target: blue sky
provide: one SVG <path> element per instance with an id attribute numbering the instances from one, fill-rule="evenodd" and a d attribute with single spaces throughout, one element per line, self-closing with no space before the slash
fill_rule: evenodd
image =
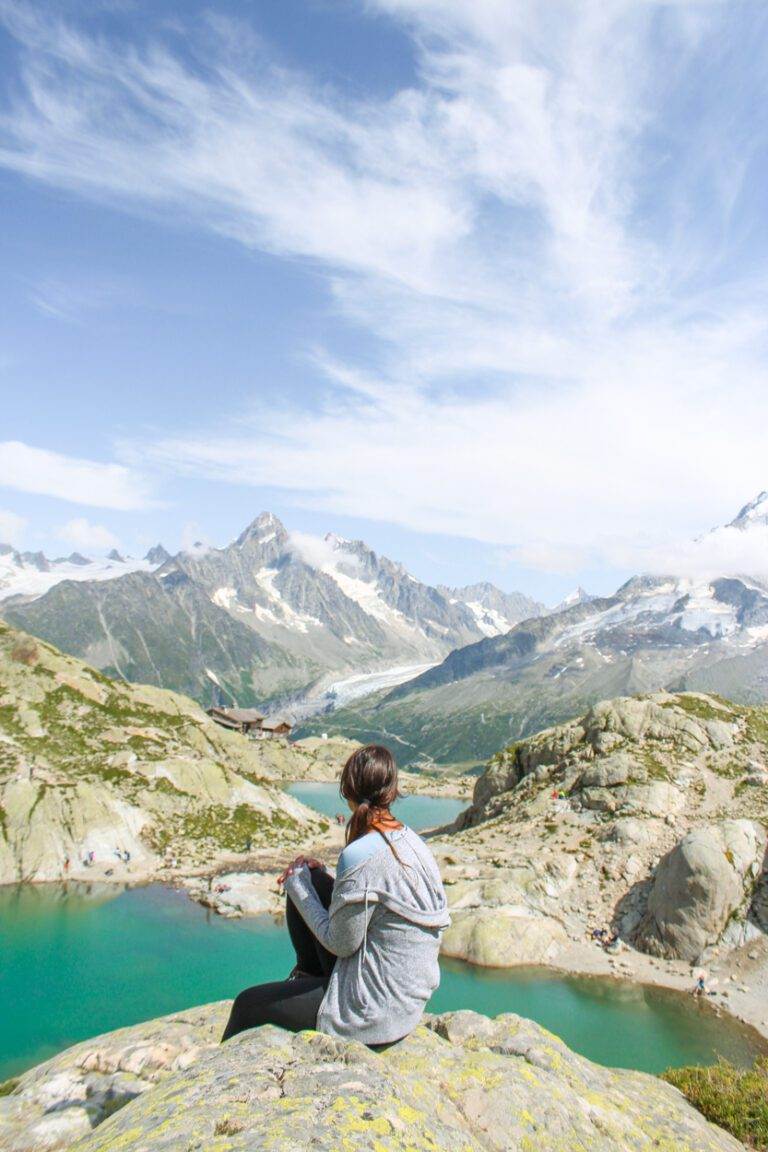
<path id="1" fill-rule="evenodd" d="M 768 12 L 762 2 L 687 0 L 258 0 L 230 4 L 0 1 L 0 537 L 54 554 L 119 547 L 135 554 L 160 538 L 171 550 L 198 538 L 223 545 L 264 507 L 298 531 L 360 536 L 429 581 L 456 584 L 485 578 L 554 601 L 578 582 L 608 592 L 634 570 L 666 570 L 691 560 L 684 541 L 729 518 L 768 482 L 766 336 L 766 69 Z"/>

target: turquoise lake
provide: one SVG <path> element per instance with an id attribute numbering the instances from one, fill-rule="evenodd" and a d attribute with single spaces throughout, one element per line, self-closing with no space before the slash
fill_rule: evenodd
<path id="1" fill-rule="evenodd" d="M 190 900 L 185 893 L 155 885 L 119 891 L 105 884 L 0 888 L 0 1080 L 10 1077 L 73 1043 L 111 1029 L 204 1002 L 230 997 L 247 985 L 284 977 L 294 963 L 284 928 L 267 917 L 248 920 L 226 920 Z M 598 1062 L 655 1072 L 673 1064 L 714 1062 L 721 1055 L 745 1065 L 763 1050 L 755 1034 L 732 1021 L 716 1017 L 712 1011 L 685 995 L 598 979 L 565 978 L 537 969 L 492 972 L 445 960 L 442 982 L 429 1007 L 436 1012 L 465 1006 L 492 1015 L 510 1010 L 533 1018 L 562 1037 L 571 1047 Z"/>
<path id="2" fill-rule="evenodd" d="M 450 823 L 469 805 L 469 801 L 453 798 L 412 795 L 405 796 L 396 802 L 392 810 L 399 819 L 417 831 Z M 327 783 L 299 782 L 288 786 L 286 790 L 303 803 L 332 818 L 338 813 L 349 814 L 346 802 L 340 797 L 337 783 Z"/>

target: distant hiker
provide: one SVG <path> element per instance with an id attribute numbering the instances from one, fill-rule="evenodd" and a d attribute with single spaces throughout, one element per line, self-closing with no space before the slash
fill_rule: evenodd
<path id="1" fill-rule="evenodd" d="M 237 995 L 222 1040 L 226 1040 L 244 1030 L 269 1023 L 294 1031 L 315 1029 L 334 1037 L 353 1038 L 373 1048 L 395 1042 L 410 1033 L 420 1020 L 426 1002 L 440 982 L 438 955 L 442 931 L 450 925 L 447 903 L 437 864 L 423 839 L 392 816 L 390 808 L 398 796 L 397 767 L 390 751 L 374 744 L 353 752 L 344 766 L 338 786 L 352 813 L 347 825 L 346 846 L 338 859 L 335 879 L 320 860 L 299 855 L 277 878 L 285 886 L 287 926 L 297 961 L 287 980 L 252 987 Z"/>
<path id="2" fill-rule="evenodd" d="M 706 994 L 705 978 L 703 974 L 700 974 L 697 979 L 694 987 L 691 993 L 695 996 L 702 996 Z"/>
<path id="3" fill-rule="evenodd" d="M 125 850 L 123 858 L 126 864 L 130 863 L 131 858 L 131 854 L 129 850 Z"/>
<path id="4" fill-rule="evenodd" d="M 63 870 L 65 875 L 69 873 L 70 863 L 70 856 L 66 855 L 63 861 Z"/>
<path id="5" fill-rule="evenodd" d="M 89 864 L 92 865 L 95 861 L 95 853 L 92 849 L 90 852 L 89 850 L 88 856 Z"/>

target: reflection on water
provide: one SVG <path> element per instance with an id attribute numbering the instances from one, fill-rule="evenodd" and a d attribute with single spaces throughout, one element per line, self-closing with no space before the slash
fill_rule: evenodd
<path id="1" fill-rule="evenodd" d="M 251 983 L 284 978 L 294 963 L 284 926 L 266 917 L 229 921 L 189 900 L 186 894 L 156 885 L 130 889 L 96 883 L 0 888 L 0 1081 L 72 1044 L 105 1031 L 204 1002 L 230 997 Z M 434 1012 L 468 1007 L 492 1016 L 509 1011 L 534 1018 L 582 1054 L 605 1064 L 657 1071 L 674 1064 L 712 1062 L 720 1055 L 746 1065 L 763 1049 L 756 1034 L 729 1019 L 719 1019 L 707 1006 L 681 994 L 595 978 L 568 978 L 538 968 L 507 971 L 474 968 L 456 961 L 442 962 L 443 980 L 429 1007 Z"/>
<path id="2" fill-rule="evenodd" d="M 711 1005 L 684 993 L 602 977 L 570 976 L 537 967 L 508 970 L 475 968 L 460 961 L 443 960 L 441 986 L 431 1002 L 433 1010 L 445 1011 L 462 1004 L 492 1016 L 506 1011 L 530 1017 L 562 1038 L 570 1047 L 605 1065 L 658 1072 L 667 1067 L 693 1063 L 706 1064 L 725 1058 L 741 1065 L 750 1065 L 758 1055 L 768 1052 L 768 1047 L 755 1031 L 726 1016 L 720 1016 Z"/>
<path id="3" fill-rule="evenodd" d="M 68 914 L 80 904 L 98 905 L 116 898 L 129 889 L 130 885 L 118 883 L 70 881 L 72 882 L 54 882 L 38 885 L 22 885 L 0 888 L 0 908 L 5 916 L 10 914 L 10 910 L 15 907 L 27 913 L 36 906 L 46 913 L 50 913 L 58 903 L 66 906 Z M 4 923 L 0 920 L 0 935 L 3 930 Z"/>

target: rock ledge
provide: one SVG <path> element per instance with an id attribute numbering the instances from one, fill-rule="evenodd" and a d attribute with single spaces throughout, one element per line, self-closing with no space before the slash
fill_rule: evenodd
<path id="1" fill-rule="evenodd" d="M 269 1027 L 246 1033 L 221 1047 L 216 1043 L 229 1005 L 217 1004 L 171 1016 L 78 1045 L 22 1077 L 12 1093 L 0 1099 L 0 1146 L 9 1152 L 70 1149 L 74 1152 L 253 1152 L 267 1148 L 280 1152 L 514 1152 L 578 1152 L 630 1152 L 737 1152 L 743 1145 L 706 1121 L 674 1089 L 649 1075 L 602 1068 L 571 1052 L 561 1041 L 534 1023 L 509 1013 L 492 1020 L 468 1010 L 431 1017 L 409 1038 L 381 1053 L 311 1032 L 294 1035 Z"/>

